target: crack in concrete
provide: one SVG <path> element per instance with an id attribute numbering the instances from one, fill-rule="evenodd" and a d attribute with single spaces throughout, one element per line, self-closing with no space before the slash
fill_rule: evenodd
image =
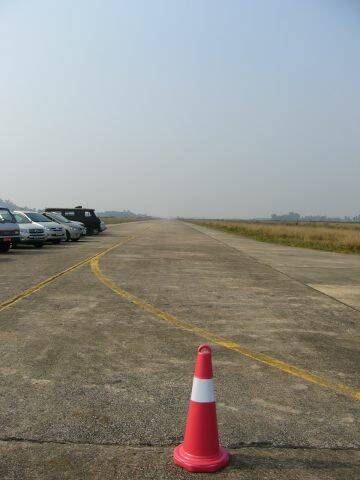
<path id="1" fill-rule="evenodd" d="M 169 448 L 177 446 L 181 442 L 181 438 L 180 438 L 174 442 L 164 443 L 144 442 L 137 444 L 132 444 L 113 442 L 84 442 L 68 440 L 43 440 L 41 439 L 9 436 L 7 437 L 0 437 L 0 442 L 13 443 L 27 443 L 45 445 L 49 444 L 62 445 L 98 446 L 126 447 L 135 449 L 148 448 Z M 246 448 L 271 449 L 284 450 L 303 450 L 326 451 L 349 451 L 360 452 L 360 447 L 352 447 L 336 446 L 332 447 L 313 445 L 311 445 L 276 444 L 276 443 L 265 441 L 259 441 L 255 442 L 239 442 L 227 445 L 230 450 L 234 450 Z"/>
<path id="2" fill-rule="evenodd" d="M 287 450 L 298 450 L 331 451 L 360 451 L 360 447 L 352 447 L 336 446 L 332 447 L 313 445 L 305 445 L 283 444 L 279 444 L 271 442 L 263 441 L 256 442 L 240 442 L 233 444 L 229 444 L 228 448 L 234 450 L 244 448 L 257 448 Z"/>

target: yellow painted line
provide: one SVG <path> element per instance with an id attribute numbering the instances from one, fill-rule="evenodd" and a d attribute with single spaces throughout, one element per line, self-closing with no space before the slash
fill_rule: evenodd
<path id="1" fill-rule="evenodd" d="M 238 353 L 246 357 L 271 367 L 282 371 L 290 375 L 326 388 L 355 399 L 360 400 L 360 393 L 350 387 L 313 374 L 307 371 L 277 359 L 261 353 L 254 352 L 234 342 L 230 341 L 207 330 L 196 326 L 183 320 L 178 319 L 172 315 L 163 311 L 151 304 L 122 289 L 106 276 L 102 272 L 99 265 L 99 257 L 95 257 L 90 262 L 92 273 L 106 286 L 118 295 L 126 299 L 143 310 L 153 315 L 182 330 L 193 333 L 213 343 Z"/>
<path id="2" fill-rule="evenodd" d="M 143 234 L 147 229 L 151 228 L 151 225 L 140 232 L 141 233 L 131 236 L 127 237 L 125 240 L 121 241 L 99 253 L 83 260 L 60 272 L 51 276 L 39 283 L 23 291 L 17 295 L 8 299 L 0 304 L 0 312 L 12 306 L 20 301 L 45 287 L 47 285 L 53 282 L 59 278 L 90 262 L 94 259 L 98 259 L 112 250 L 121 246 L 137 238 Z"/>

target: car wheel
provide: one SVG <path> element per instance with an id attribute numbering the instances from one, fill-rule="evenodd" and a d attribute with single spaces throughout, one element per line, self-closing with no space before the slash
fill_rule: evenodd
<path id="1" fill-rule="evenodd" d="M 79 241 L 79 238 L 75 238 L 71 239 L 72 242 L 76 242 Z"/>
<path id="2" fill-rule="evenodd" d="M 66 240 L 67 242 L 71 241 L 71 236 L 69 232 L 67 230 L 66 233 Z"/>
<path id="3" fill-rule="evenodd" d="M 42 243 L 34 243 L 34 247 L 37 248 L 41 248 L 45 245 Z"/>
<path id="4" fill-rule="evenodd" d="M 0 247 L 0 253 L 4 253 L 8 252 L 10 248 L 10 244 L 1 244 Z"/>

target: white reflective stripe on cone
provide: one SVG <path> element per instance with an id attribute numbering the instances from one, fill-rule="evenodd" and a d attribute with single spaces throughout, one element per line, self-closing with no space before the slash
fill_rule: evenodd
<path id="1" fill-rule="evenodd" d="M 201 379 L 194 377 L 193 382 L 191 398 L 192 401 L 198 402 L 202 403 L 215 402 L 214 386 L 213 379 Z"/>

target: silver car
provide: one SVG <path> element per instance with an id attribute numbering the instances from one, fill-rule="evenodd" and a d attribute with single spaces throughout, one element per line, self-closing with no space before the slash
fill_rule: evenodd
<path id="1" fill-rule="evenodd" d="M 82 237 L 83 236 L 85 236 L 87 232 L 84 223 L 77 221 L 66 219 L 69 220 L 72 225 L 75 225 L 80 229 Z M 48 212 L 50 213 L 54 213 L 52 212 Z M 56 213 L 58 214 L 58 212 L 55 212 Z"/>
<path id="2" fill-rule="evenodd" d="M 66 232 L 66 241 L 78 241 L 82 235 L 83 229 L 77 222 L 74 222 L 64 217 L 59 213 L 49 212 L 47 211 L 42 214 L 51 220 L 60 224 L 65 228 Z"/>
<path id="3" fill-rule="evenodd" d="M 51 220 L 45 216 L 39 213 L 31 211 L 14 211 L 14 213 L 19 213 L 23 215 L 28 219 L 30 223 L 35 223 L 39 224 L 44 228 L 46 237 L 46 241 L 55 244 L 59 244 L 62 240 L 66 240 L 66 232 L 64 227 L 58 223 Z"/>
<path id="4" fill-rule="evenodd" d="M 84 236 L 88 233 L 87 232 L 85 225 L 81 222 L 76 221 L 72 221 L 73 223 L 78 224 L 81 229 L 82 235 L 83 236 Z"/>
<path id="5" fill-rule="evenodd" d="M 32 245 L 37 248 L 42 248 L 46 239 L 45 230 L 43 226 L 34 222 L 30 222 L 26 216 L 21 213 L 14 213 L 13 214 L 20 228 L 20 241 L 13 241 L 12 244 L 13 248 L 17 246 L 19 243 Z"/>

